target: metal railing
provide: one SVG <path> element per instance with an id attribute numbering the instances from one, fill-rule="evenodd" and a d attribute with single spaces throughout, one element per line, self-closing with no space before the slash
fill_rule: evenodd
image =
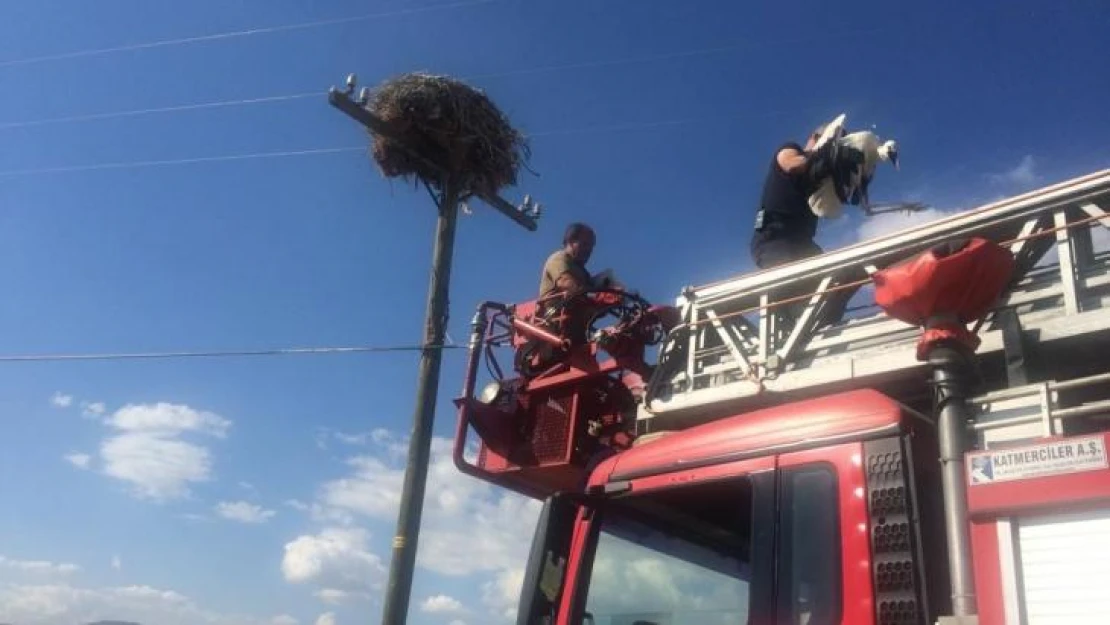
<path id="1" fill-rule="evenodd" d="M 1016 310 L 1023 326 L 1035 327 L 1045 340 L 1071 333 L 1110 330 L 1110 255 L 1095 252 L 1091 231 L 1110 227 L 1110 170 L 1106 170 L 794 263 L 687 290 L 678 298 L 683 324 L 662 347 L 652 395 L 641 413 L 641 419 L 700 410 L 724 401 L 741 408 L 769 392 L 815 393 L 830 386 L 855 386 L 916 371 L 924 365 L 913 357 L 919 330 L 880 313 L 830 324 L 820 323 L 832 296 L 843 296 L 843 291 L 868 287 L 869 275 L 944 242 L 967 237 L 983 237 L 1007 245 L 1015 255 L 1018 269 L 1012 286 L 998 307 Z M 1002 341 L 991 314 L 981 328 L 981 353 L 1002 349 Z M 793 323 L 784 323 L 786 305 L 793 306 Z"/>

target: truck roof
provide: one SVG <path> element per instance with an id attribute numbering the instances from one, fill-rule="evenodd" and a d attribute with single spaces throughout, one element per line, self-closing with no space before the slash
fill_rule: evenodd
<path id="1" fill-rule="evenodd" d="M 600 463 L 591 476 L 591 485 L 693 468 L 703 464 L 733 461 L 834 443 L 840 438 L 845 441 L 891 433 L 899 429 L 906 416 L 915 413 L 884 394 L 870 389 L 861 389 L 784 404 L 718 420 L 685 430 L 668 433 L 657 439 L 642 444 Z"/>

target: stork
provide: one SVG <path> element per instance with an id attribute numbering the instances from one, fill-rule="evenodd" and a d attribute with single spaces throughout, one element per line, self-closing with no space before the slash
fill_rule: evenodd
<path id="1" fill-rule="evenodd" d="M 842 114 L 826 126 L 817 143 L 817 149 L 829 141 L 836 141 L 838 165 L 834 174 L 823 179 L 816 190 L 809 198 L 810 209 L 819 217 L 836 218 L 840 216 L 844 202 L 861 206 L 865 212 L 870 212 L 868 189 L 880 162 L 889 162 L 897 171 L 898 167 L 898 151 L 896 142 L 892 140 L 883 141 L 874 133 L 868 130 L 845 133 L 844 126 L 846 115 Z M 849 149 L 862 155 L 862 162 L 853 162 L 840 159 Z"/>

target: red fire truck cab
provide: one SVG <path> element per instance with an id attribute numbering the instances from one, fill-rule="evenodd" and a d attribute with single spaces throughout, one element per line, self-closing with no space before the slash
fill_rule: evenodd
<path id="1" fill-rule="evenodd" d="M 543 501 L 517 610 L 521 625 L 869 625 L 1110 623 L 1110 262 L 1110 254 L 1092 243 L 1091 231 L 1110 227 L 1110 172 L 1100 172 L 895 235 L 726 283 L 686 290 L 675 307 L 653 306 L 631 293 L 601 291 L 516 306 L 485 302 L 475 316 L 467 375 L 459 406 L 455 461 L 461 471 Z M 826 293 L 861 276 L 870 277 L 881 311 L 824 327 L 816 322 Z M 791 320 L 777 315 L 776 294 L 798 292 L 801 285 L 813 294 Z M 511 349 L 513 369 L 502 368 L 495 353 Z M 647 349 L 659 345 L 657 362 L 647 364 Z M 477 382 L 484 359 L 491 379 Z"/>

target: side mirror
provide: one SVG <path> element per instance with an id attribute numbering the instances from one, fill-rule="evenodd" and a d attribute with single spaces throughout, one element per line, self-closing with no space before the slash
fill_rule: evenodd
<path id="1" fill-rule="evenodd" d="M 555 612 L 563 587 L 574 526 L 579 508 L 573 496 L 557 493 L 546 499 L 538 521 L 523 582 L 521 598 L 518 607 L 517 625 L 539 625 L 553 622 Z"/>

